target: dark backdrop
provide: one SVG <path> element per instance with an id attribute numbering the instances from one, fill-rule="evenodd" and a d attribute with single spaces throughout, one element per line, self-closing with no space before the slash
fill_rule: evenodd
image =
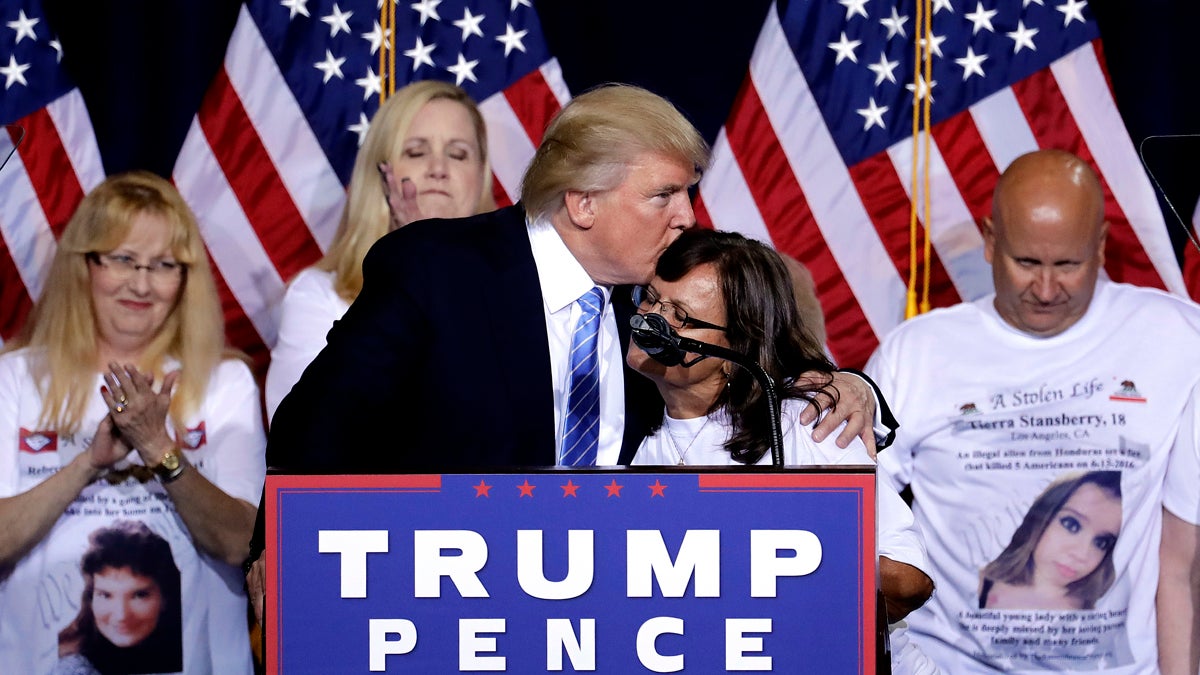
<path id="1" fill-rule="evenodd" d="M 79 84 L 87 102 L 107 172 L 143 167 L 168 176 L 188 127 L 211 78 L 219 66 L 241 2 L 237 0 L 142 0 L 110 1 L 45 0 L 47 20 L 58 33 L 64 48 L 63 64 Z M 650 88 L 677 103 L 711 142 L 723 123 L 742 78 L 770 0 L 741 0 L 735 3 L 689 0 L 608 0 L 603 2 L 535 0 L 551 51 L 559 58 L 567 84 L 574 93 L 606 81 L 632 82 Z M 1200 133 L 1200 113 L 1195 105 L 1200 79 L 1195 63 L 1195 26 L 1200 25 L 1200 3 L 1188 0 L 1095 1 L 1088 4 L 1101 27 L 1106 60 L 1119 107 L 1136 145 L 1153 136 Z M 1184 219 L 1188 221 L 1200 191 L 1193 166 L 1200 155 L 1200 139 L 1148 139 L 1144 145 L 1148 166 Z M 1185 235 L 1168 208 L 1165 214 L 1177 249 Z"/>

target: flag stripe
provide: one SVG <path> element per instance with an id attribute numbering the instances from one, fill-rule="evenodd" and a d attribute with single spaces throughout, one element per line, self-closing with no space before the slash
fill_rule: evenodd
<path id="1" fill-rule="evenodd" d="M 869 221 L 848 172 L 804 76 L 796 63 L 776 11 L 770 11 L 751 62 L 751 77 L 772 125 L 764 129 L 789 130 L 778 138 L 799 183 L 803 188 L 810 208 L 833 257 L 838 264 L 869 325 L 858 329 L 858 333 L 843 336 L 830 321 L 831 349 L 837 355 L 844 351 L 838 340 L 854 341 L 856 335 L 881 334 L 898 324 L 903 314 L 905 292 L 903 283 L 893 273 L 889 255 L 877 237 L 863 237 L 861 226 Z M 854 353 L 863 353 L 865 347 L 859 346 Z"/>
<path id="2" fill-rule="evenodd" d="M 210 267 L 221 303 L 226 339 L 229 344 L 236 345 L 249 356 L 257 369 L 265 369 L 269 361 L 269 349 L 262 339 L 259 333 L 239 303 L 209 251 Z"/>
<path id="3" fill-rule="evenodd" d="M 940 153 L 938 145 L 930 142 L 929 155 L 925 160 L 929 167 L 930 207 L 932 227 L 926 227 L 932 240 L 932 263 L 935 274 L 942 266 L 941 275 L 936 273 L 931 281 L 931 294 L 936 306 L 954 304 L 963 299 L 973 299 L 984 295 L 991 290 L 990 276 L 983 276 L 982 239 Z M 891 146 L 887 151 L 898 173 L 903 169 L 911 170 L 914 143 L 910 138 Z M 924 219 L 924 205 L 918 201 L 918 215 Z M 918 180 L 923 191 L 925 173 L 921 171 Z M 946 286 L 944 282 L 947 272 L 954 287 Z M 910 187 L 907 182 L 901 182 L 907 191 Z"/>
<path id="4" fill-rule="evenodd" d="M 83 189 L 74 173 L 62 171 L 62 167 L 71 165 L 69 155 L 47 108 L 41 108 L 18 121 L 26 130 L 25 141 L 18 149 L 23 166 L 32 184 L 39 186 L 37 197 L 50 228 L 56 238 L 60 236 L 76 206 L 84 196 Z"/>
<path id="5" fill-rule="evenodd" d="M 1078 49 L 1051 66 L 1062 95 L 1071 109 L 1076 124 L 1088 143 L 1089 151 L 1125 217 L 1125 226 L 1132 227 L 1135 237 L 1127 240 L 1131 250 L 1121 252 L 1120 258 L 1136 253 L 1135 261 L 1152 260 L 1153 270 L 1143 271 L 1148 278 L 1157 277 L 1158 281 L 1149 285 L 1169 288 L 1172 292 L 1187 295 L 1180 269 L 1155 192 L 1143 168 L 1132 141 L 1124 130 L 1122 118 L 1111 95 L 1096 97 L 1095 92 L 1109 92 L 1109 83 L 1098 55 L 1101 51 L 1098 41 L 1090 46 Z"/>
<path id="6" fill-rule="evenodd" d="M 335 235 L 345 198 L 344 187 L 308 123 L 248 9 L 243 5 L 225 58 L 225 74 L 241 102 L 242 108 L 271 161 L 271 169 L 277 173 L 321 249 L 325 251 Z M 228 167 L 227 172 L 236 176 L 235 167 Z"/>
<path id="7" fill-rule="evenodd" d="M 549 122 L 560 108 L 559 102 L 547 84 L 540 70 L 533 70 L 501 93 L 513 111 L 534 146 L 540 143 L 543 134 Z"/>
<path id="8" fill-rule="evenodd" d="M 321 252 L 297 209 L 245 112 L 225 73 L 220 70 L 196 117 L 218 161 L 227 172 L 237 173 L 238 180 L 229 182 L 249 222 L 280 277 L 286 279 L 321 257 Z"/>
<path id="9" fill-rule="evenodd" d="M 988 148 L 971 115 L 956 115 L 934 126 L 933 137 L 965 205 L 970 209 L 970 217 L 978 224 L 986 216 L 990 215 L 993 187 L 1000 173 L 988 152 Z"/>
<path id="10" fill-rule="evenodd" d="M 849 171 L 864 207 L 869 215 L 872 227 L 890 253 L 898 277 L 908 283 L 910 266 L 910 206 L 907 177 L 912 172 L 899 173 L 907 158 L 892 158 L 882 153 L 851 166 Z M 956 302 L 959 297 L 935 249 L 931 261 L 931 297 L 938 302 Z M 918 214 L 918 251 L 922 248 L 926 229 L 922 221 L 923 214 Z M 925 255 L 920 252 L 918 261 Z"/>
<path id="11" fill-rule="evenodd" d="M 246 218 L 225 174 L 199 128 L 199 120 L 194 120 L 181 150 L 181 157 L 187 157 L 189 161 L 176 163 L 175 178 L 178 183 L 189 187 L 185 197 L 193 209 L 211 215 L 199 219 L 200 227 L 212 259 L 224 277 L 233 296 L 221 298 L 228 317 L 233 311 L 230 302 L 237 305 L 253 324 L 260 340 L 267 345 L 273 344 L 276 330 L 273 308 L 283 296 L 284 283 Z M 251 345 L 241 342 L 233 343 L 246 350 Z M 203 199 L 201 203 L 194 202 L 196 198 Z M 210 214 L 221 214 L 219 219 Z"/>
<path id="12" fill-rule="evenodd" d="M 1087 140 L 1082 136 L 1058 87 L 1057 81 L 1051 71 L 1045 70 L 1034 74 L 1013 86 L 1014 93 L 1031 122 L 1031 128 L 1040 146 L 1068 150 L 1095 167 Z M 1161 288 L 1164 287 L 1108 186 L 1108 181 L 1101 175 L 1105 201 L 1105 216 L 1109 226 L 1106 250 L 1113 254 L 1106 256 L 1105 268 L 1114 280 Z"/>
<path id="13" fill-rule="evenodd" d="M 865 317 L 853 294 L 845 283 L 842 270 L 826 242 L 822 230 L 816 226 L 805 192 L 789 168 L 784 150 L 775 135 L 761 131 L 771 128 L 753 83 L 747 80 L 739 93 L 736 105 L 740 112 L 726 127 L 730 146 L 751 194 L 776 246 L 806 264 L 812 274 L 830 332 L 847 333 L 866 326 Z M 830 351 L 841 361 L 856 362 L 864 359 L 874 347 L 868 328 L 854 343 L 830 343 Z M 773 228 L 772 223 L 787 225 Z"/>

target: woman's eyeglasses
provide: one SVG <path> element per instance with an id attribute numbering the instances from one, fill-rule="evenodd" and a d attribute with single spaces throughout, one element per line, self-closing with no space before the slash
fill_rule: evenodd
<path id="1" fill-rule="evenodd" d="M 157 260 L 144 264 L 138 263 L 136 259 L 128 255 L 107 253 L 89 252 L 84 256 L 88 261 L 103 268 L 117 280 L 124 281 L 132 278 L 141 270 L 147 270 L 152 281 L 162 283 L 179 280 L 187 268 L 186 264 L 171 260 Z"/>
<path id="2" fill-rule="evenodd" d="M 632 298 L 634 303 L 642 310 L 651 311 L 657 308 L 662 316 L 676 329 L 688 327 L 726 331 L 725 327 L 690 317 L 686 311 L 673 303 L 662 301 L 653 288 L 647 285 L 634 286 Z"/>

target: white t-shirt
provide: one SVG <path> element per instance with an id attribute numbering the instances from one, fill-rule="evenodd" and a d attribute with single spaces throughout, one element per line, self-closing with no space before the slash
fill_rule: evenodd
<path id="1" fill-rule="evenodd" d="M 41 542 L 22 558 L 10 576 L 0 582 L 0 672 L 39 675 L 51 672 L 58 660 L 58 633 L 74 620 L 79 610 L 83 585 L 79 564 L 91 533 L 118 520 L 138 520 L 168 542 L 181 580 L 183 665 L 185 673 L 252 673 L 252 662 L 247 631 L 242 571 L 199 552 L 164 487 L 154 478 L 142 484 L 130 476 L 114 486 L 102 478 L 86 487 Z M 200 411 L 185 422 L 188 433 L 179 441 L 187 461 L 225 493 L 255 505 L 259 500 L 265 476 L 265 438 L 262 430 L 258 391 L 249 369 L 241 361 L 223 362 L 215 371 Z M 0 498 L 27 492 L 85 450 L 98 423 L 108 411 L 99 394 L 102 378 L 97 374 L 95 398 L 89 402 L 81 432 L 73 437 L 40 428 L 41 395 L 29 371 L 30 348 L 0 355 L 0 441 L 9 449 L 0 448 Z M 141 461 L 135 451 L 118 466 Z"/>
<path id="2" fill-rule="evenodd" d="M 309 364 L 326 345 L 327 334 L 335 322 L 343 316 L 350 304 L 334 290 L 335 273 L 310 267 L 301 271 L 289 284 L 280 307 L 278 339 L 271 351 L 271 358 L 265 384 L 265 397 L 268 419 L 272 418 L 280 402 L 291 390 Z"/>
<path id="3" fill-rule="evenodd" d="M 725 411 L 719 411 L 708 416 L 690 419 L 675 419 L 665 414 L 663 426 L 643 441 L 631 465 L 670 465 L 725 466 L 737 464 L 724 445 L 733 432 Z M 833 465 L 874 465 L 861 441 L 856 437 L 846 449 L 836 446 L 837 431 L 818 444 L 812 438 L 812 426 L 805 427 L 799 423 L 799 414 L 809 404 L 802 399 L 785 399 L 782 403 L 781 428 L 784 444 L 784 463 L 789 466 Z M 923 545 L 911 512 L 898 493 L 884 481 L 877 482 L 877 554 L 915 567 L 931 576 Z M 920 673 L 927 675 L 938 672 L 927 661 L 916 646 L 909 643 L 902 628 L 893 634 L 892 655 L 893 672 L 897 674 Z M 768 466 L 773 460 L 769 451 L 755 464 Z"/>
<path id="4" fill-rule="evenodd" d="M 879 456 L 879 476 L 897 488 L 912 484 L 915 516 L 929 553 L 938 593 L 908 619 L 913 640 L 947 672 L 1103 670 L 1112 673 L 1157 672 L 1155 609 L 1163 477 L 1184 404 L 1200 377 L 1200 308 L 1185 300 L 1157 291 L 1100 281 L 1088 312 L 1063 334 L 1039 339 L 1013 329 L 996 314 L 991 296 L 909 320 L 887 336 L 868 364 L 867 373 L 878 383 L 901 424 L 895 444 Z M 1110 553 L 1115 577 L 1094 602 L 1094 609 L 980 609 L 981 571 L 1007 547 L 1033 504 L 1053 480 L 1092 471 L 1119 473 L 1119 532 Z M 1048 509 L 1043 532 L 1055 526 L 1080 531 L 1078 514 L 1066 519 L 1065 502 Z M 1090 564 L 1094 571 L 1105 563 L 1072 563 L 1061 570 L 1068 578 Z M 1047 536 L 1037 535 L 1029 569 Z M 1098 536 L 1086 540 L 1099 551 L 1108 539 Z M 1088 513 L 1098 523 L 1102 512 Z M 1044 575 L 1057 568 L 1046 564 Z"/>
<path id="5" fill-rule="evenodd" d="M 1184 521 L 1200 526 L 1200 388 L 1190 393 L 1171 455 L 1166 475 L 1163 495 L 1164 507 Z"/>
<path id="6" fill-rule="evenodd" d="M 705 417 L 681 420 L 665 416 L 663 425 L 652 435 L 642 441 L 631 465 L 666 465 L 729 466 L 737 463 L 724 447 L 732 432 L 728 417 L 722 410 Z M 812 429 L 799 424 L 799 415 L 808 403 L 802 399 L 785 399 L 782 403 L 781 429 L 784 441 L 784 463 L 788 466 L 837 465 L 874 465 L 861 441 L 856 438 L 845 450 L 836 445 L 837 432 L 830 435 L 818 444 L 811 437 Z M 925 549 L 915 528 L 912 514 L 897 492 L 882 483 L 877 491 L 878 554 L 926 571 Z M 771 465 L 772 459 L 769 450 L 756 464 Z"/>

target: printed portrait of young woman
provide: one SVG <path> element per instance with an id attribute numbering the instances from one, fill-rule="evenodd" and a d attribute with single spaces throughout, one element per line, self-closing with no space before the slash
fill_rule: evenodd
<path id="1" fill-rule="evenodd" d="M 1064 476 L 1054 481 L 1037 497 L 1001 554 L 982 569 L 979 596 L 979 608 L 1008 609 L 1091 610 L 1113 583 L 1115 575 L 1112 554 L 1122 525 L 1121 473 L 1116 471 L 1095 471 Z"/>
<path id="2" fill-rule="evenodd" d="M 135 675 L 151 673 L 174 673 L 182 670 L 182 633 L 180 576 L 167 541 L 139 521 L 120 521 L 95 531 L 89 537 L 89 545 L 80 562 L 84 583 L 79 614 L 59 635 L 59 661 L 52 675 Z"/>

